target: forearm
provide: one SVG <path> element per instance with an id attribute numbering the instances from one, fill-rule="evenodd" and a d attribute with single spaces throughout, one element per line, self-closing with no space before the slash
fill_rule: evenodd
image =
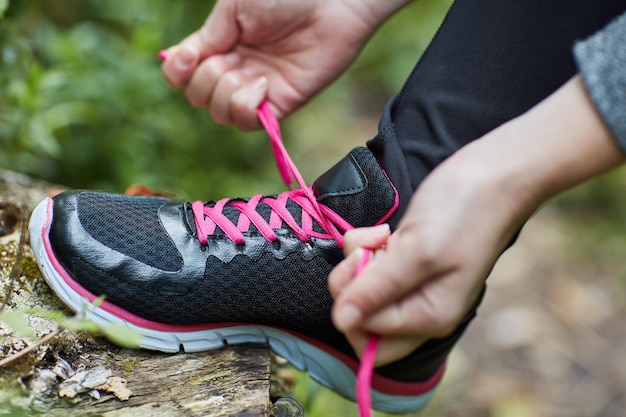
<path id="1" fill-rule="evenodd" d="M 479 155 L 477 159 L 493 187 L 516 198 L 520 217 L 530 215 L 536 208 L 551 197 L 616 167 L 626 161 L 626 154 L 620 149 L 590 100 L 580 77 L 576 76 L 545 100 L 526 113 L 502 126 L 469 146 L 467 152 Z"/>

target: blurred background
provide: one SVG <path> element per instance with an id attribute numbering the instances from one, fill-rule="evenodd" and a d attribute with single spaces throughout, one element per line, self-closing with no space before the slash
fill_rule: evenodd
<path id="1" fill-rule="evenodd" d="M 192 109 L 186 102 L 183 94 L 170 88 L 162 79 L 157 52 L 179 41 L 201 25 L 211 9 L 213 2 L 192 0 L 177 4 L 162 0 L 59 1 L 0 0 L 3 16 L 0 31 L 0 126 L 1 166 L 74 188 L 81 187 L 118 191 L 137 183 L 189 197 L 200 198 L 254 194 L 266 190 L 282 191 L 265 135 L 261 133 L 243 133 L 233 128 L 215 126 L 204 109 Z M 417 56 L 425 47 L 447 7 L 449 1 L 425 1 L 400 16 L 375 39 L 351 72 L 309 106 L 284 123 L 285 137 L 292 155 L 312 180 L 337 160 L 356 143 L 360 144 L 374 135 L 378 116 L 389 97 L 400 88 Z M 414 33 L 406 37 L 408 27 Z"/>
<path id="2" fill-rule="evenodd" d="M 264 133 L 246 133 L 213 124 L 205 110 L 190 108 L 181 93 L 173 90 L 162 80 L 157 52 L 174 44 L 200 26 L 211 9 L 213 1 L 119 0 L 0 0 L 0 167 L 73 188 L 90 188 L 120 193 L 135 183 L 190 199 L 213 199 L 283 191 Z M 516 246 L 505 254 L 489 280 L 490 289 L 477 319 L 450 360 L 449 371 L 432 404 L 420 416 L 505 417 L 548 416 L 626 416 L 626 338 L 624 288 L 626 281 L 624 172 L 623 168 L 559 197 L 527 224 Z M 386 102 L 400 87 L 435 32 L 452 0 L 419 0 L 396 15 L 377 33 L 349 72 L 283 124 L 286 147 L 309 183 L 351 149 L 375 135 L 378 118 Z M 296 382 L 294 391 L 311 416 L 356 416 L 356 407 L 294 371 Z"/>

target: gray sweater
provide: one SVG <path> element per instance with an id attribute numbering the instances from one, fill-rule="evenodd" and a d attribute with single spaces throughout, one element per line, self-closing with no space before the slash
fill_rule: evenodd
<path id="1" fill-rule="evenodd" d="M 626 152 L 626 12 L 600 31 L 583 41 L 576 44 L 574 48 L 574 55 L 588 92 L 598 111 L 621 148 Z"/>

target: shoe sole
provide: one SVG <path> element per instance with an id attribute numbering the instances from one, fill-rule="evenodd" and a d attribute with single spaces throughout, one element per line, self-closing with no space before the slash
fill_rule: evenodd
<path id="1" fill-rule="evenodd" d="M 60 264 L 51 247 L 48 236 L 52 218 L 52 199 L 48 198 L 40 203 L 33 211 L 29 227 L 33 252 L 45 280 L 56 295 L 73 311 L 84 311 L 87 318 L 102 327 L 114 324 L 126 326 L 141 336 L 140 348 L 165 352 L 197 352 L 218 349 L 228 345 L 251 343 L 270 345 L 271 350 L 291 363 L 297 369 L 307 372 L 317 382 L 351 400 L 355 398 L 355 373 L 359 364 L 346 355 L 306 337 L 283 329 L 242 323 L 222 323 L 211 325 L 169 325 L 146 320 L 105 301 L 96 306 L 92 302 L 98 297 L 79 285 Z M 372 380 L 372 404 L 375 409 L 395 413 L 401 413 L 420 410 L 431 398 L 444 372 L 443 367 L 427 381 L 419 383 L 407 383 L 395 381 L 375 374 Z"/>

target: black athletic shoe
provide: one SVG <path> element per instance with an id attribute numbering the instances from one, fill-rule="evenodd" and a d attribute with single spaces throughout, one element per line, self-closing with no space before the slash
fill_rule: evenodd
<path id="1" fill-rule="evenodd" d="M 100 325 L 123 323 L 142 335 L 141 347 L 168 352 L 209 350 L 236 343 L 268 343 L 274 351 L 327 387 L 354 400 L 354 383 L 358 360 L 345 338 L 333 326 L 330 316 L 332 300 L 327 288 L 327 275 L 344 256 L 337 241 L 347 228 L 382 224 L 395 212 L 399 201 L 397 191 L 370 151 L 365 148 L 356 148 L 309 187 L 272 196 L 257 195 L 249 199 L 226 199 L 208 203 L 175 201 L 159 197 L 144 197 L 106 194 L 89 191 L 71 191 L 43 201 L 33 213 L 30 226 L 32 245 L 43 273 L 50 286 L 68 306 L 77 311 L 86 308 L 88 316 Z M 376 369 L 372 382 L 373 408 L 394 412 L 418 410 L 428 401 L 443 373 L 445 357 L 456 336 L 448 342 L 427 343 L 407 358 L 393 364 Z M 91 302 L 103 293 L 107 299 L 96 307 Z"/>

